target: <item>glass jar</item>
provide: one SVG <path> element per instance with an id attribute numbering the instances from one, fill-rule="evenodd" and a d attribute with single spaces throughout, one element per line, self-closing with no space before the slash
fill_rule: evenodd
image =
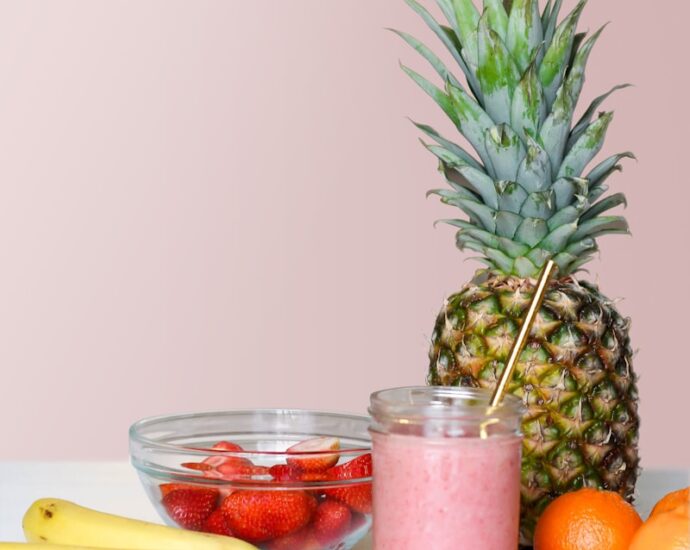
<path id="1" fill-rule="evenodd" d="M 486 390 L 457 387 L 407 387 L 379 391 L 371 395 L 371 425 L 374 471 L 373 501 L 374 507 L 374 550 L 516 550 L 518 543 L 520 486 L 521 440 L 520 426 L 523 409 L 521 401 L 509 395 L 493 410 L 489 405 L 491 394 Z"/>

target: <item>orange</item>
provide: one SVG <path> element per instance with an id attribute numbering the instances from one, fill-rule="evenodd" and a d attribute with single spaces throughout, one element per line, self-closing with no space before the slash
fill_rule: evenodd
<path id="1" fill-rule="evenodd" d="M 690 487 L 685 488 L 668 494 L 658 501 L 650 514 L 650 518 L 659 513 L 670 511 L 679 506 L 690 503 Z"/>
<path id="2" fill-rule="evenodd" d="M 534 550 L 627 550 L 632 539 L 643 521 L 633 507 L 615 492 L 585 488 L 560 496 L 549 504 L 537 523 L 534 538 Z"/>
<path id="3" fill-rule="evenodd" d="M 632 541 L 629 550 L 690 550 L 690 504 L 686 501 L 671 510 L 662 512 L 654 512 L 637 532 Z"/>

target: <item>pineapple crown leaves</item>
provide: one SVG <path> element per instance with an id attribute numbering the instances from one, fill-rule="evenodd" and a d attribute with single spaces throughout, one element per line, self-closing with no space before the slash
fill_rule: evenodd
<path id="1" fill-rule="evenodd" d="M 580 0 L 575 8 L 559 21 L 563 0 L 548 0 L 541 13 L 538 0 L 484 0 L 481 12 L 472 0 L 434 0 L 448 24 L 442 24 L 418 0 L 405 0 L 439 39 L 461 71 L 465 85 L 431 49 L 411 35 L 401 31 L 392 30 L 423 57 L 444 83 L 439 87 L 420 74 L 401 64 L 402 69 L 435 101 L 474 150 L 477 157 L 427 124 L 413 123 L 432 143 L 421 143 L 438 159 L 439 169 L 450 188 L 430 190 L 445 203 L 459 208 L 469 219 L 438 220 L 458 228 L 456 243 L 460 249 L 469 249 L 483 254 L 481 260 L 493 269 L 522 277 L 534 277 L 549 258 L 555 260 L 563 277 L 579 269 L 598 251 L 596 239 L 605 234 L 630 233 L 624 217 L 606 214 L 613 208 L 628 204 L 622 192 L 605 197 L 607 177 L 621 169 L 620 160 L 635 157 L 630 151 L 611 156 L 586 173 L 586 169 L 601 149 L 614 114 L 598 110 L 605 100 L 614 92 L 630 85 L 619 85 L 594 100 L 579 120 L 574 121 L 574 113 L 583 87 L 588 59 L 604 28 L 587 37 L 576 29 L 587 0 Z"/>

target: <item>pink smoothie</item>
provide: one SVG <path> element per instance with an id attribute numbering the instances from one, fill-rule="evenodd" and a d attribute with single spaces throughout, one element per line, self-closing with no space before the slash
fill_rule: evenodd
<path id="1" fill-rule="evenodd" d="M 521 438 L 515 436 L 498 436 L 483 440 L 478 438 L 427 438 L 405 435 L 387 435 L 373 432 L 374 482 L 374 550 L 516 550 L 518 543 Z"/>

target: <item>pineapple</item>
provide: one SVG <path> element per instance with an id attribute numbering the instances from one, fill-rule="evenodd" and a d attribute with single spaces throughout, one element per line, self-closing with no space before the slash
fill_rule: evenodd
<path id="1" fill-rule="evenodd" d="M 596 238 L 606 234 L 629 233 L 625 218 L 608 211 L 627 202 L 623 193 L 606 195 L 606 181 L 632 153 L 617 154 L 586 170 L 602 147 L 613 113 L 596 111 L 619 86 L 594 100 L 578 121 L 573 116 L 583 86 L 588 58 L 603 29 L 587 37 L 575 30 L 587 0 L 583 0 L 559 22 L 562 0 L 549 1 L 541 12 L 537 0 L 484 0 L 481 13 L 471 0 L 435 0 L 448 23 L 444 25 L 416 0 L 405 0 L 447 48 L 463 74 L 463 84 L 435 53 L 408 33 L 394 31 L 430 64 L 444 84 L 439 87 L 406 66 L 402 68 L 442 109 L 475 152 L 476 156 L 427 125 L 415 124 L 432 142 L 424 145 L 436 158 L 449 188 L 429 191 L 465 214 L 464 219 L 442 220 L 457 228 L 456 246 L 477 252 L 486 266 L 461 291 L 447 299 L 433 329 L 428 383 L 493 388 L 501 374 L 544 263 L 553 258 L 560 271 L 552 283 L 508 390 L 525 403 L 522 490 L 521 542 L 529 545 L 537 518 L 551 500 L 562 493 L 585 486 L 613 489 L 631 501 L 638 472 L 638 426 L 636 377 L 633 371 L 628 322 L 594 284 L 575 280 L 574 276 L 597 250 Z"/>

